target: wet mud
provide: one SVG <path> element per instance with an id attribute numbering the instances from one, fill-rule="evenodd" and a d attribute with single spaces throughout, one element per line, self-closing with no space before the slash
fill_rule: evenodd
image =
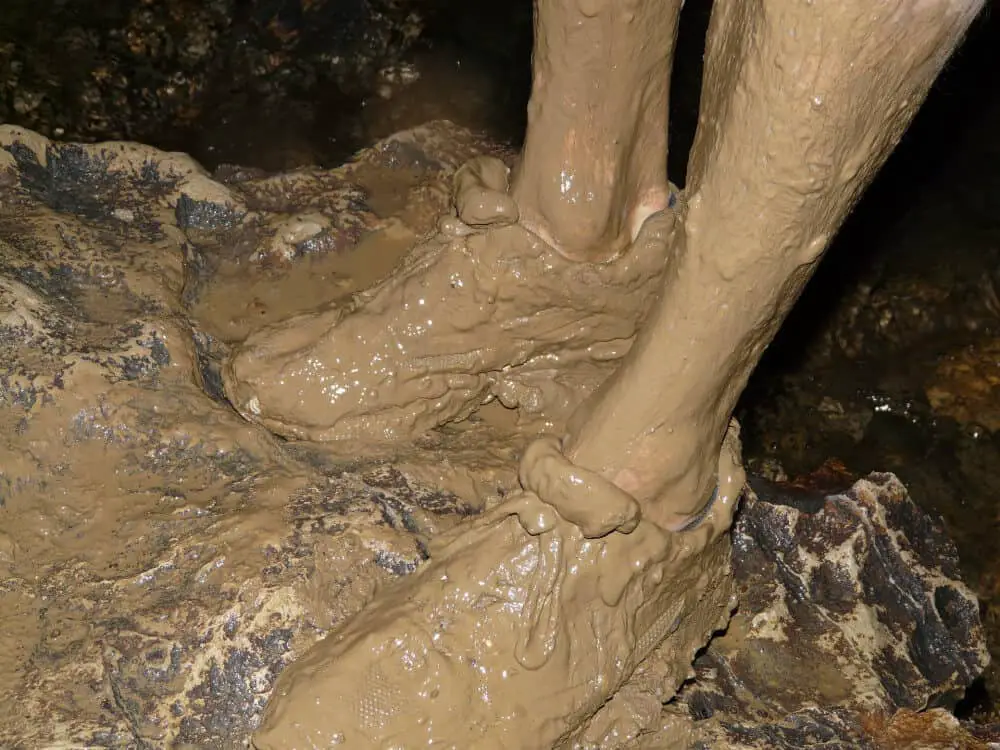
<path id="1" fill-rule="evenodd" d="M 210 185 L 197 177 L 152 175 L 123 189 L 100 175 L 80 152 L 54 153 L 48 161 L 17 147 L 7 147 L 20 178 L 6 209 L 3 287 L 10 368 L 3 382 L 6 437 L 0 563 L 6 566 L 2 671 L 13 676 L 4 700 L 12 715 L 28 706 L 32 720 L 4 728 L 14 746 L 47 746 L 70 737 L 101 747 L 225 747 L 257 726 L 275 675 L 334 626 L 344 622 L 396 576 L 412 572 L 427 555 L 427 541 L 511 491 L 525 437 L 498 403 L 466 423 L 442 429 L 405 449 L 353 444 L 336 447 L 286 443 L 242 421 L 224 402 L 220 368 L 231 344 L 290 315 L 345 300 L 383 275 L 449 204 L 449 174 L 474 152 L 509 158 L 510 151 L 440 125 L 414 147 L 409 136 L 381 145 L 351 168 L 275 175 L 225 167 Z M 873 469 L 896 471 L 922 506 L 943 518 L 996 645 L 997 563 L 987 518 L 996 518 L 995 457 L 995 260 L 986 249 L 993 228 L 972 190 L 961 191 L 962 151 L 923 200 L 901 223 L 893 252 L 834 306 L 803 364 L 801 338 L 783 345 L 742 405 L 747 456 L 754 472 L 803 486 L 834 465 L 842 486 Z M 836 732 L 859 743 L 905 731 L 879 714 L 888 707 L 921 709 L 920 696 L 903 696 L 886 676 L 888 698 L 873 708 L 870 723 L 813 714 L 778 691 L 768 707 L 774 729 L 740 729 L 722 717 L 743 701 L 759 710 L 755 697 L 696 690 L 666 711 L 669 737 L 683 736 L 670 711 L 702 720 L 703 739 L 732 746 L 791 746 Z M 892 259 L 922 241 L 937 258 L 957 245 L 972 258 L 945 276 Z M 704 684 L 744 651 L 724 641 L 695 665 Z M 994 671 L 962 714 L 989 723 L 997 688 Z M 741 667 L 759 679 L 757 695 L 776 686 L 765 663 Z M 937 219 L 961 228 L 931 243 L 924 228 Z M 837 570 L 814 579 L 813 587 L 836 599 Z M 832 676 L 819 697 L 832 703 L 848 689 Z M 76 200 L 84 190 L 97 197 L 88 206 Z M 170 200 L 182 187 L 195 201 Z M 121 190 L 141 197 L 119 202 Z"/>
<path id="2" fill-rule="evenodd" d="M 366 190 L 383 213 L 353 208 L 365 229 L 357 247 L 397 222 L 419 229 L 425 201 L 437 212 L 441 186 L 470 150 L 501 153 L 448 124 L 439 124 L 380 143 L 347 169 L 296 174 L 297 189 L 271 192 L 268 178 L 213 181 L 191 161 L 140 147 L 53 146 L 28 131 L 5 130 L 6 176 L 2 234 L 4 455 L 2 509 L 3 618 L 2 663 L 9 676 L 0 698 L 6 707 L 0 737 L 10 747 L 242 747 L 261 721 L 278 677 L 321 639 L 340 628 L 393 581 L 421 569 L 434 543 L 511 492 L 526 436 L 496 409 L 395 448 L 284 442 L 241 419 L 221 396 L 218 370 L 228 337 L 260 325 L 243 305 L 221 306 L 205 317 L 193 312 L 238 270 L 279 283 L 295 264 L 255 250 L 274 247 L 292 204 L 318 224 L 314 202 L 327 197 L 330 183 L 371 180 Z M 921 690 L 952 696 L 985 659 L 974 600 L 957 578 L 948 542 L 895 484 L 884 478 L 860 495 L 875 520 L 854 545 L 876 544 L 883 565 L 890 540 L 905 537 L 924 552 L 906 596 L 927 585 L 926 613 L 915 621 L 904 607 L 890 619 L 894 639 L 932 643 L 931 651 L 948 654 L 923 683 L 905 677 L 908 693 L 877 692 L 883 712 L 919 703 Z M 677 742 L 708 731 L 703 698 L 661 712 L 659 694 L 688 675 L 670 650 L 646 663 L 580 737 L 604 747 L 629 747 L 661 725 Z M 760 485 L 773 499 L 747 505 L 746 527 L 737 525 L 737 559 L 746 544 L 772 547 L 787 524 L 779 494 Z M 837 713 L 814 718 L 849 739 L 861 731 L 852 697 Z M 416 194 L 403 203 L 378 192 L 385 169 L 399 169 Z M 767 576 L 743 587 L 741 596 L 786 611 Z M 763 739 L 781 735 L 792 704 L 776 704 Z M 323 268 L 355 283 L 348 249 L 342 267 L 329 258 Z M 875 668 L 891 683 L 903 663 L 895 659 Z M 272 211 L 255 202 L 280 195 L 284 211 Z M 847 500 L 844 530 L 861 528 L 849 518 L 859 500 Z M 817 578 L 816 592 L 830 592 L 832 571 Z M 933 600 L 934 581 L 946 582 L 950 595 Z M 797 545 L 789 538 L 774 549 L 787 557 Z M 822 508 L 823 496 L 814 495 L 807 512 Z M 815 538 L 808 523 L 799 532 Z"/>
<path id="3" fill-rule="evenodd" d="M 341 173 L 297 174 L 299 189 L 279 191 L 265 179 L 229 185 L 212 180 L 191 160 L 136 146 L 55 146 L 28 131 L 4 130 L 2 403 L 5 426 L 2 471 L 3 665 L 10 676 L 1 695 L 7 717 L 0 732 L 5 747 L 45 747 L 68 743 L 100 747 L 227 747 L 245 741 L 258 722 L 271 680 L 292 651 L 356 612 L 385 581 L 413 571 L 426 556 L 426 541 L 478 509 L 482 499 L 513 486 L 517 441 L 485 422 L 429 437 L 402 455 L 382 456 L 354 444 L 340 453 L 284 443 L 247 424 L 226 404 L 217 387 L 217 362 L 232 326 L 259 326 L 261 301 L 221 308 L 202 325 L 193 312 L 216 278 L 228 284 L 238 259 L 272 281 L 291 268 L 248 248 L 295 248 L 282 232 L 289 214 L 267 208 L 264 196 L 294 201 L 300 214 L 316 217 L 311 201 L 322 201 L 328 217 L 343 218 L 342 206 L 330 201 L 329 179 L 351 184 L 388 168 L 416 176 L 414 191 L 435 186 L 467 156 L 460 145 L 472 136 L 446 125 L 393 140 Z M 405 210 L 417 202 L 368 188 L 382 214 L 359 202 L 353 209 L 362 233 L 377 238 L 381 222 L 420 221 Z M 353 280 L 350 251 L 344 249 L 340 277 Z M 245 255 L 234 257 L 219 250 L 243 247 Z M 404 474 L 410 461 L 420 482 Z"/>

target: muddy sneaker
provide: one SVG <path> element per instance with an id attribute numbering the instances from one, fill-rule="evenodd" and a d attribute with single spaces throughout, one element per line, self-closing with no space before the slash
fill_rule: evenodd
<path id="1" fill-rule="evenodd" d="M 439 233 L 415 247 L 391 276 L 356 297 L 351 309 L 335 308 L 297 316 L 250 336 L 238 349 L 223 373 L 227 395 L 242 416 L 286 437 L 324 441 L 343 439 L 389 440 L 410 438 L 440 424 L 465 418 L 492 395 L 513 408 L 523 401 L 544 402 L 547 378 L 517 380 L 514 370 L 562 371 L 580 363 L 605 365 L 590 385 L 575 383 L 579 401 L 609 373 L 609 363 L 627 353 L 648 304 L 658 290 L 676 225 L 671 210 L 652 216 L 626 253 L 605 263 L 571 262 L 517 222 L 517 212 L 506 192 L 507 167 L 496 160 L 479 160 L 456 176 L 458 216 L 443 220 Z M 561 403 L 564 392 L 548 398 Z"/>
<path id="2" fill-rule="evenodd" d="M 636 502 L 601 478 L 570 466 L 552 441 L 540 441 L 522 463 L 525 491 L 451 535 L 422 570 L 386 592 L 342 629 L 321 642 L 280 676 L 263 724 L 253 741 L 259 750 L 344 746 L 351 748 L 552 748 L 565 742 L 622 686 L 639 663 L 663 642 L 675 666 L 664 679 L 663 700 L 669 698 L 689 673 L 693 655 L 728 619 L 733 605 L 728 572 L 730 549 L 727 532 L 746 478 L 739 463 L 739 442 L 736 428 L 728 433 L 720 457 L 714 505 L 694 529 L 670 533 L 640 518 Z M 549 491 L 555 502 L 540 499 L 537 490 Z M 573 487 L 583 487 L 577 504 L 572 503 Z"/>

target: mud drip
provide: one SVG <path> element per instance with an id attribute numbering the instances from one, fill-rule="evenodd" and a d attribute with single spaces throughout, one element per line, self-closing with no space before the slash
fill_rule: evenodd
<path id="1" fill-rule="evenodd" d="M 531 446 L 522 463 L 522 476 L 529 487 L 493 510 L 437 539 L 429 563 L 299 660 L 280 676 L 270 712 L 254 742 L 263 750 L 300 746 L 324 746 L 334 736 L 351 748 L 406 746 L 550 748 L 568 746 L 579 725 L 588 723 L 631 674 L 654 650 L 665 663 L 664 699 L 688 676 L 692 655 L 728 618 L 733 604 L 727 575 L 730 550 L 727 532 L 746 478 L 739 464 L 738 427 L 732 425 L 718 459 L 718 474 L 725 479 L 718 501 L 697 529 L 682 533 L 666 531 L 639 517 L 637 503 L 603 478 L 570 465 L 548 437 Z M 378 674 L 378 694 L 393 698 L 380 704 L 377 717 L 364 710 L 374 668 Z M 596 721 L 603 726 L 614 723 L 614 718 L 603 712 Z M 565 517 L 577 519 L 591 537 Z M 566 664 L 587 666 L 566 672 Z"/>
<path id="2" fill-rule="evenodd" d="M 640 522 L 641 510 L 635 499 L 609 481 L 594 473 L 573 465 L 559 450 L 560 441 L 551 435 L 538 440 L 528 447 L 520 465 L 519 478 L 522 486 L 527 492 L 532 493 L 557 512 L 562 518 L 578 527 L 585 538 L 599 538 L 613 532 L 631 533 Z M 554 522 L 550 519 L 544 524 L 522 519 L 526 531 L 535 534 L 550 530 Z"/>
<path id="3" fill-rule="evenodd" d="M 731 554 L 758 577 L 749 625 L 798 659 L 805 680 L 791 678 L 788 658 L 714 670 L 752 699 L 737 717 L 724 693 L 674 707 L 687 722 L 707 704 L 735 737 L 705 745 L 725 748 L 757 736 L 764 699 L 780 710 L 783 742 L 800 747 L 829 732 L 826 718 L 862 701 L 865 718 L 940 700 L 967 684 L 987 660 L 981 643 L 959 654 L 955 642 L 975 635 L 978 607 L 965 589 L 945 583 L 958 575 L 953 553 L 923 542 L 930 524 L 885 476 L 809 517 L 757 506 L 756 532 L 730 545 L 729 528 L 743 482 L 737 432 L 728 417 L 743 384 L 842 220 L 894 144 L 979 3 L 964 0 L 716 1 L 707 43 L 704 95 L 685 206 L 648 216 L 638 237 L 630 225 L 663 197 L 659 144 L 665 148 L 665 86 L 642 89 L 591 75 L 594 67 L 665 81 L 669 22 L 643 23 L 680 2 L 625 1 L 579 3 L 540 0 L 540 75 L 535 137 L 522 201 L 496 161 L 462 173 L 457 213 L 390 278 L 356 298 L 360 308 L 326 308 L 255 342 L 226 385 L 251 418 L 299 437 L 408 436 L 477 407 L 484 394 L 526 411 L 531 403 L 569 407 L 621 361 L 560 440 L 542 439 L 525 453 L 519 493 L 489 513 L 404 478 L 399 452 L 378 463 L 357 441 L 330 447 L 278 441 L 209 398 L 193 379 L 216 353 L 187 306 L 211 260 L 232 251 L 289 263 L 302 243 L 334 256 L 382 218 L 369 211 L 344 225 L 329 188 L 354 205 L 351 170 L 215 183 L 188 159 L 129 144 L 61 145 L 1 127 L 0 286 L 4 463 L 0 486 L 0 570 L 3 574 L 0 747 L 130 746 L 225 747 L 243 743 L 269 700 L 268 714 L 258 747 L 614 749 L 695 745 L 664 724 L 664 705 L 691 671 L 691 657 L 732 611 Z M 501 451 L 485 453 L 487 425 L 479 422 L 439 429 L 408 445 L 433 478 L 462 462 L 494 491 L 512 487 L 522 436 L 507 432 Z M 410 159 L 421 137 L 413 133 L 376 148 L 382 163 Z M 813 658 L 826 647 L 836 692 L 812 692 Z M 525 218 L 563 243 L 560 247 L 525 229 Z M 623 236 L 636 241 L 610 259 L 606 250 Z M 217 331 L 232 334 L 260 328 L 246 321 Z M 870 666 L 842 669 L 861 650 Z M 367 278 L 340 288 L 345 295 L 371 285 Z M 918 531 L 904 537 L 889 525 L 897 520 Z M 844 607 L 865 589 L 865 608 Z"/>

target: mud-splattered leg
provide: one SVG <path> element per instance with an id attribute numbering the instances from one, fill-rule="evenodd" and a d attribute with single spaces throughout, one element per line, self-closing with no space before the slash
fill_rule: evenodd
<path id="1" fill-rule="evenodd" d="M 594 261 L 606 259 L 634 239 L 647 216 L 666 207 L 669 192 L 666 180 L 667 139 L 670 74 L 681 4 L 678 0 L 549 0 L 537 3 L 532 92 L 523 158 L 516 175 L 513 194 L 521 210 L 522 221 L 569 257 Z"/>
<path id="2" fill-rule="evenodd" d="M 740 392 L 845 217 L 903 133 L 984 0 L 716 0 L 708 36 L 700 124 L 691 157 L 683 246 L 675 247 L 676 265 L 668 272 L 661 295 L 626 361 L 572 420 L 566 446 L 570 459 L 599 471 L 638 498 L 649 514 L 666 527 L 677 527 L 702 506 L 714 487 L 714 456 Z"/>

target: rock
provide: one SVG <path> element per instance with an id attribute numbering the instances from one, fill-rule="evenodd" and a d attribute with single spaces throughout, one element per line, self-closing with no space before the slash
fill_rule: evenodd
<path id="1" fill-rule="evenodd" d="M 338 173 L 312 169 L 280 184 L 263 177 L 226 185 L 212 180 L 193 160 L 135 144 L 59 145 L 21 128 L 0 127 L 0 420 L 3 424 L 0 469 L 0 610 L 3 620 L 0 747 L 230 747 L 245 740 L 258 720 L 274 676 L 290 658 L 362 606 L 384 580 L 411 571 L 425 555 L 422 539 L 472 510 L 464 501 L 432 488 L 417 486 L 379 460 L 352 461 L 275 440 L 245 423 L 221 400 L 213 368 L 225 345 L 191 325 L 190 308 L 220 258 L 207 255 L 222 246 L 245 262 L 297 213 L 326 211 L 332 226 L 362 233 L 383 219 L 361 203 L 339 202 L 333 190 L 319 210 L 314 204 L 330 185 L 345 185 L 369 162 L 434 183 L 445 197 L 450 173 L 475 140 L 444 123 L 387 140 Z"/>
<path id="2" fill-rule="evenodd" d="M 993 432 L 1000 430 L 1000 355 L 1000 338 L 982 337 L 974 343 L 951 352 L 941 358 L 932 380 L 926 387 L 926 395 L 932 407 L 938 415 L 950 417 L 971 429 L 984 428 Z"/>
<path id="3" fill-rule="evenodd" d="M 397 455 L 283 442 L 242 421 L 221 396 L 217 367 L 230 339 L 270 315 L 248 290 L 306 283 L 313 262 L 356 251 L 371 235 L 389 228 L 411 238 L 429 229 L 448 201 L 450 174 L 469 155 L 502 151 L 445 122 L 387 138 L 339 170 L 308 169 L 274 177 L 230 167 L 213 178 L 191 159 L 134 144 L 61 145 L 19 128 L 0 127 L 0 618 L 0 747 L 225 748 L 245 746 L 282 668 L 364 605 L 386 581 L 413 571 L 426 556 L 426 540 L 479 508 L 478 494 L 513 480 L 514 448 L 489 442 L 489 427 L 481 422 L 431 435 Z M 875 475 L 837 498 L 806 493 L 804 503 L 768 484 L 748 501 L 734 533 L 743 606 L 736 622 L 696 663 L 698 678 L 661 716 L 654 689 L 655 659 L 624 692 L 622 700 L 637 701 L 650 742 L 658 723 L 709 747 L 795 746 L 806 737 L 858 738 L 859 744 L 921 722 L 954 733 L 966 730 L 941 712 L 912 715 L 929 705 L 949 707 L 986 661 L 975 600 L 958 578 L 954 548 L 891 476 Z M 206 322 L 207 301 L 231 274 L 234 326 Z M 450 470 L 464 481 L 462 495 L 441 491 Z"/>
<path id="4" fill-rule="evenodd" d="M 870 356 L 872 352 L 892 348 L 903 348 L 930 335 L 962 328 L 953 315 L 957 305 L 948 286 L 936 284 L 926 279 L 917 277 L 891 277 L 873 285 L 861 283 L 839 310 L 834 324 L 829 332 L 832 342 L 842 353 L 851 358 Z"/>
<path id="5" fill-rule="evenodd" d="M 307 124 L 324 115 L 311 102 L 323 99 L 326 107 L 370 93 L 379 83 L 381 70 L 395 67 L 423 29 L 418 3 L 406 0 L 374 0 L 272 3 L 261 0 L 177 0 L 137 3 L 126 0 L 86 0 L 70 3 L 9 0 L 0 37 L 0 120 L 36 129 L 48 135 L 83 140 L 104 139 L 175 140 L 187 130 L 189 143 L 200 141 L 202 132 L 213 127 L 225 129 L 261 148 L 268 147 L 267 137 L 255 140 L 250 130 L 281 132 L 281 117 Z M 232 111 L 258 114 L 256 121 L 242 132 L 228 125 Z M 221 138 L 211 149 L 225 160 L 229 145 Z M 308 164 L 311 146 L 299 143 Z"/>
<path id="6" fill-rule="evenodd" d="M 740 607 L 725 635 L 714 640 L 696 662 L 696 677 L 671 710 L 693 723 L 694 736 L 705 748 L 906 747 L 896 736 L 918 728 L 941 741 L 924 747 L 975 747 L 970 730 L 948 714 L 989 661 L 976 598 L 960 580 L 957 551 L 940 526 L 919 510 L 893 474 L 873 474 L 842 494 L 825 496 L 763 483 L 758 497 L 749 497 L 735 527 L 733 566 L 740 593 Z"/>

